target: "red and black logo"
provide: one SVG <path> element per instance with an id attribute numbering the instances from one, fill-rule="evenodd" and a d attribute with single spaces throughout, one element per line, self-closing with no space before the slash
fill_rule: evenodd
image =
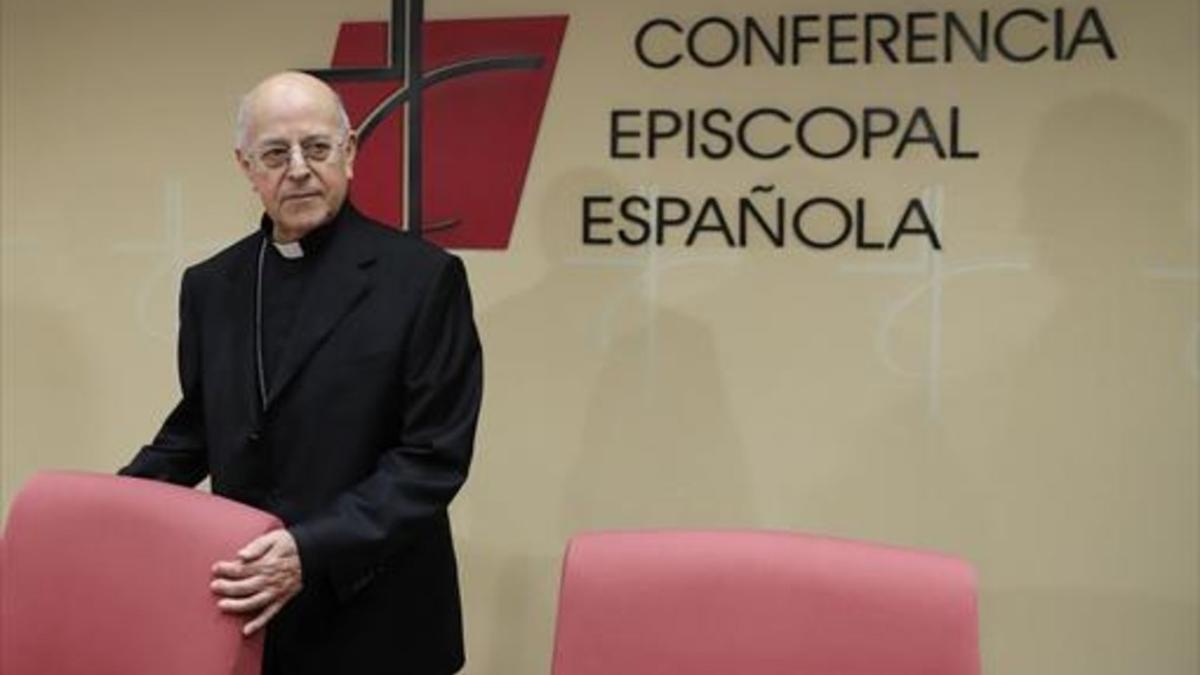
<path id="1" fill-rule="evenodd" d="M 562 16 L 424 21 L 423 0 L 393 0 L 391 22 L 348 22 L 341 24 L 330 68 L 306 71 L 329 82 L 342 98 L 360 141 L 350 199 L 365 214 L 450 248 L 507 249 L 568 17 Z"/>

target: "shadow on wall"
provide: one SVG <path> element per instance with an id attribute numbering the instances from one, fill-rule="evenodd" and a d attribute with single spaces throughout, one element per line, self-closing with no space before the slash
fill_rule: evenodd
<path id="1" fill-rule="evenodd" d="M 466 581 L 477 615 L 467 617 L 469 631 L 482 647 L 471 673 L 548 673 L 562 548 L 570 534 L 586 528 L 745 525 L 753 523 L 740 445 L 719 379 L 712 335 L 704 324 L 655 302 L 642 291 L 645 269 L 614 262 L 628 252 L 581 246 L 580 201 L 583 194 L 625 194 L 630 188 L 606 172 L 583 168 L 555 179 L 535 221 L 548 270 L 531 288 L 491 308 L 479 318 L 488 356 L 486 425 L 464 509 L 472 534 L 463 546 L 464 566 L 473 576 Z"/>
<path id="2" fill-rule="evenodd" d="M 989 530 L 981 575 L 985 583 L 982 617 L 995 643 L 984 647 L 998 672 L 1115 674 L 1132 672 L 1195 673 L 1200 667 L 1196 636 L 1200 628 L 1200 535 L 1198 393 L 1194 364 L 1198 301 L 1195 221 L 1188 216 L 1195 178 L 1189 175 L 1189 140 L 1177 124 L 1143 103 L 1112 95 L 1098 95 L 1057 106 L 1044 119 L 1022 181 L 1026 232 L 1036 244 L 1035 265 L 1053 278 L 1056 288 L 1055 311 L 1006 372 L 996 374 L 992 399 L 959 401 L 959 406 L 990 406 L 997 418 L 977 451 L 988 476 Z"/>

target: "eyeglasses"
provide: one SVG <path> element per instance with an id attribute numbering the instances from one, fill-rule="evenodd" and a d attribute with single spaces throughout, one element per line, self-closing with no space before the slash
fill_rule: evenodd
<path id="1" fill-rule="evenodd" d="M 264 167 L 268 169 L 277 170 L 289 165 L 298 147 L 303 162 L 310 164 L 326 162 L 334 158 L 345 142 L 344 138 L 336 140 L 328 137 L 306 138 L 297 145 L 270 144 L 251 153 L 251 157 Z"/>

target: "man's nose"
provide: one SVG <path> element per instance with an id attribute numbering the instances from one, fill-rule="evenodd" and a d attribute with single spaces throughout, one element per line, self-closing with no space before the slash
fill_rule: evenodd
<path id="1" fill-rule="evenodd" d="M 300 146 L 294 146 L 289 149 L 287 172 L 288 177 L 294 180 L 302 180 L 306 178 L 311 174 L 311 170 Z"/>

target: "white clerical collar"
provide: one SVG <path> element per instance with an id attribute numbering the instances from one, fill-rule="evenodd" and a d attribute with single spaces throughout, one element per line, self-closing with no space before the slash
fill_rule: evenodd
<path id="1" fill-rule="evenodd" d="M 298 259 L 304 257 L 304 251 L 302 246 L 299 241 L 281 242 L 273 242 L 272 243 L 281 256 L 287 259 Z"/>

